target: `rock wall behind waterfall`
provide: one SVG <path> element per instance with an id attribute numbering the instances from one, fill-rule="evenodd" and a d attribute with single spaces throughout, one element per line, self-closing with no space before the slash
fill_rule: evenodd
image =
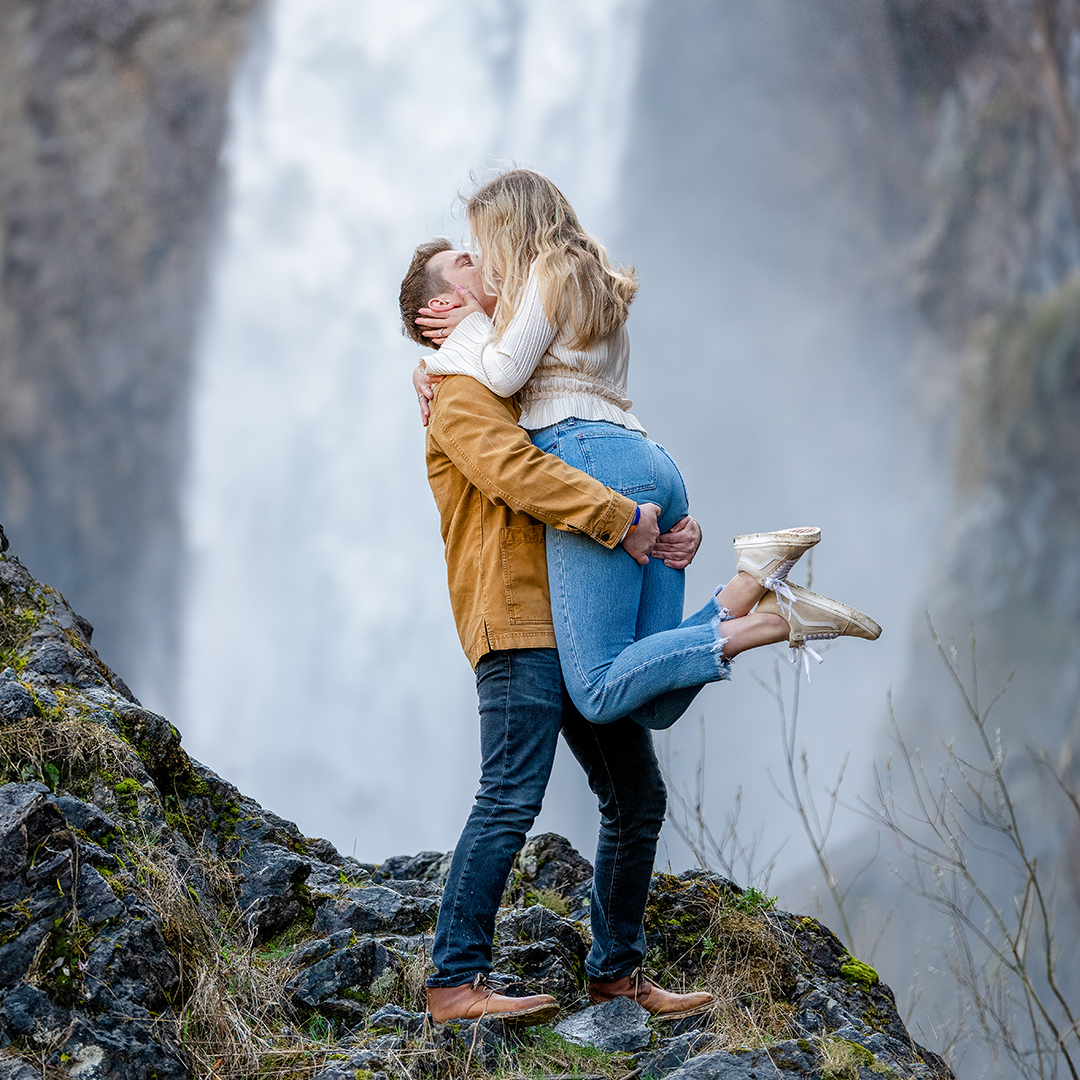
<path id="1" fill-rule="evenodd" d="M 1004 746 L 1006 776 L 1042 878 L 1053 899 L 1058 973 L 1074 1003 L 1080 987 L 1076 945 L 1080 923 L 1076 870 L 1080 853 L 1080 818 L 1035 755 L 1043 753 L 1074 792 L 1080 787 L 1080 517 L 1080 166 L 1077 154 L 1077 117 L 1080 110 L 1080 11 L 1074 3 L 1036 3 L 1012 5 L 964 5 L 969 27 L 979 14 L 983 33 L 944 68 L 934 116 L 938 137 L 933 156 L 935 211 L 916 269 L 916 291 L 930 325 L 957 344 L 961 375 L 953 504 L 935 568 L 932 616 L 944 642 L 956 641 L 959 665 L 970 683 L 972 630 L 982 707 L 1015 674 L 989 718 L 989 734 Z M 974 758 L 978 745 L 950 679 L 924 631 L 917 635 L 916 672 L 897 697 L 898 718 L 911 745 L 939 748 L 942 736 L 956 732 L 960 751 Z M 986 857 L 976 864 L 997 903 L 1008 912 L 1022 889 L 1022 880 Z M 922 26 L 916 5 L 901 5 L 901 29 L 918 43 Z M 893 958 L 909 958 L 911 938 L 891 944 Z M 941 941 L 941 924 L 925 932 Z"/>
<path id="2" fill-rule="evenodd" d="M 820 789 L 850 747 L 846 798 L 864 793 L 870 755 L 886 758 L 885 691 L 891 683 L 899 728 L 935 775 L 948 741 L 973 754 L 973 732 L 921 616 L 926 606 L 946 644 L 956 641 L 962 667 L 974 624 L 983 704 L 1017 670 L 991 719 L 1009 749 L 1007 776 L 1058 901 L 1060 972 L 1075 973 L 1077 817 L 1025 747 L 1042 748 L 1076 789 L 1080 718 L 1080 369 L 1077 115 L 1080 104 L 1080 36 L 1075 3 L 894 0 L 885 5 L 820 2 L 793 6 L 765 1 L 738 9 L 688 2 L 651 7 L 638 92 L 638 122 L 627 172 L 627 232 L 644 285 L 636 309 L 634 394 L 645 418 L 682 413 L 682 425 L 658 433 L 688 466 L 692 503 L 708 535 L 811 519 L 825 526 L 825 541 L 815 556 L 815 587 L 863 605 L 887 626 L 876 652 L 903 642 L 906 650 L 872 695 L 842 695 L 827 669 L 801 701 L 811 764 Z M 903 865 L 886 844 L 848 903 L 869 952 L 881 927 L 859 911 L 894 912 L 874 960 L 900 984 L 913 982 L 923 1023 L 955 1024 L 955 987 L 945 963 L 948 929 L 892 878 L 887 864 Z M 737 696 L 734 682 L 709 712 L 712 785 L 754 784 L 756 746 L 775 737 L 763 702 Z M 865 825 L 836 861 L 847 882 L 875 856 L 879 832 Z M 1011 881 L 995 858 L 980 869 L 1003 907 L 1012 907 Z M 784 890 L 806 904 L 822 883 L 809 874 Z M 840 682 L 853 687 L 869 673 L 855 658 Z M 829 657 L 828 668 L 859 651 L 855 642 Z M 783 857 L 788 869 L 798 861 L 796 832 Z M 716 828 L 725 804 L 717 791 L 711 804 Z M 811 712 L 824 694 L 830 711 Z M 738 742 L 749 726 L 759 739 Z"/>
<path id="3" fill-rule="evenodd" d="M 3 269 L 0 284 L 0 518 L 32 569 L 55 583 L 97 625 L 96 641 L 109 662 L 140 675 L 135 691 L 160 703 L 169 696 L 176 636 L 175 615 L 179 552 L 177 485 L 182 461 L 190 348 L 203 285 L 221 141 L 233 68 L 255 0 L 5 0 L 0 6 L 0 218 Z"/>
<path id="4" fill-rule="evenodd" d="M 942 464 L 950 473 L 950 503 L 927 582 L 928 611 L 943 644 L 983 710 L 1005 684 L 1009 686 L 988 717 L 990 746 L 1004 755 L 1004 774 L 1051 904 L 1057 977 L 1075 1004 L 1080 985 L 1076 946 L 1080 915 L 1075 869 L 1080 865 L 1080 820 L 1039 756 L 1075 791 L 1080 787 L 1080 669 L 1080 262 L 1080 161 L 1077 156 L 1077 117 L 1080 110 L 1080 10 L 1072 3 L 893 2 L 888 5 L 890 34 L 899 55 L 905 94 L 925 148 L 920 162 L 930 212 L 910 256 L 910 293 L 920 318 L 907 363 L 921 398 L 953 433 L 955 452 Z M 894 911 L 875 961 L 899 983 L 910 977 L 921 1014 L 934 1018 L 941 1039 L 956 1029 L 971 998 L 957 998 L 950 968 L 949 926 L 885 872 L 891 862 L 910 880 L 911 864 L 888 844 L 847 902 L 852 911 Z M 917 749 L 936 790 L 948 742 L 966 759 L 988 765 L 973 725 L 921 617 L 913 627 L 910 670 L 893 695 L 898 728 L 909 749 Z M 1000 838 L 971 819 L 961 820 L 970 867 L 996 906 L 1008 914 L 1023 893 L 1024 880 L 989 850 L 1000 850 Z M 837 861 L 848 881 L 872 857 L 879 838 L 872 828 Z M 900 802 L 911 809 L 897 756 L 893 773 Z M 866 949 L 881 927 L 868 920 Z M 966 1063 L 973 1071 L 988 1059 L 972 1057 Z M 883 742 L 879 762 L 895 749 Z M 1014 1022 L 1022 1041 L 1022 1009 Z"/>

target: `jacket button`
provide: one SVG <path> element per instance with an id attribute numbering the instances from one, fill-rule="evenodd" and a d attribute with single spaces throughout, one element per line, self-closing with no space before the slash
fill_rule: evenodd
<path id="1" fill-rule="evenodd" d="M 607 531 L 601 534 L 601 539 L 606 542 L 610 539 L 610 535 Z"/>

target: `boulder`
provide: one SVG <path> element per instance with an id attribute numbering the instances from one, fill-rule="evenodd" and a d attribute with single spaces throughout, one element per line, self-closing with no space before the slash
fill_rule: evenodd
<path id="1" fill-rule="evenodd" d="M 579 996 L 585 979 L 584 962 L 588 949 L 582 927 L 538 904 L 524 910 L 510 912 L 497 923 L 493 961 L 499 973 L 511 975 L 517 993 L 549 993 L 566 1003 Z"/>
<path id="2" fill-rule="evenodd" d="M 366 935 L 354 942 L 350 934 L 344 947 L 332 950 L 306 968 L 289 982 L 286 988 L 299 1003 L 318 1009 L 322 1014 L 358 1022 L 368 1014 L 372 996 L 395 981 L 401 970 L 401 962 L 397 955 L 372 936 Z"/>
<path id="3" fill-rule="evenodd" d="M 650 1045 L 654 1036 L 647 1026 L 650 1014 L 631 998 L 617 998 L 602 1004 L 591 1006 L 574 1014 L 556 1025 L 555 1031 L 570 1042 L 609 1051 L 638 1051 Z"/>
<path id="4" fill-rule="evenodd" d="M 350 889 L 341 897 L 324 902 L 316 915 L 313 930 L 327 935 L 346 927 L 359 933 L 410 934 L 428 929 L 434 925 L 438 910 L 438 901 L 430 897 L 410 897 L 390 888 L 374 885 L 367 887 Z"/>

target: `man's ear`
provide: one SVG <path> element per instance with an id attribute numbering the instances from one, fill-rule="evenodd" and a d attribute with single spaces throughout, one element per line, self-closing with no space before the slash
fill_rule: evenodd
<path id="1" fill-rule="evenodd" d="M 461 301 L 456 298 L 451 298 L 444 296 L 439 296 L 429 300 L 427 306 L 431 311 L 439 313 L 449 311 L 462 305 Z"/>

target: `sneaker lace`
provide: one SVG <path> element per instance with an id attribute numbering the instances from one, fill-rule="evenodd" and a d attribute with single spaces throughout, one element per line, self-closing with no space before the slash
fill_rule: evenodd
<path id="1" fill-rule="evenodd" d="M 768 577 L 764 583 L 765 587 L 771 589 L 775 594 L 780 611 L 784 618 L 790 621 L 796 600 L 795 596 L 786 580 L 778 580 L 773 577 Z"/>
<path id="2" fill-rule="evenodd" d="M 809 685 L 811 681 L 811 670 L 810 663 L 811 659 L 816 660 L 818 664 L 823 663 L 824 659 L 804 640 L 798 645 L 788 649 L 788 660 L 793 666 L 802 661 Z M 821 634 L 814 637 L 829 638 L 839 635 L 829 635 Z"/>
<path id="3" fill-rule="evenodd" d="M 798 560 L 799 556 L 795 556 L 782 561 L 762 583 L 766 589 L 771 589 L 777 596 L 782 608 L 785 601 L 788 606 L 789 612 L 796 599 L 787 583 L 787 575 Z"/>

